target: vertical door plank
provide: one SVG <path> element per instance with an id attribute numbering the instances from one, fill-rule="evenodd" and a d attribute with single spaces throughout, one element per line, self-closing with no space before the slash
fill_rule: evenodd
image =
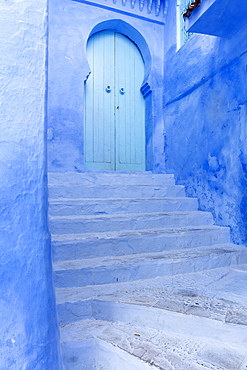
<path id="1" fill-rule="evenodd" d="M 114 33 L 110 31 L 109 32 L 105 32 L 106 37 L 104 39 L 104 55 L 103 53 L 104 66 L 103 79 L 104 77 L 103 86 L 103 96 L 104 96 L 102 109 L 103 125 L 103 131 L 102 135 L 104 144 L 104 162 L 108 163 L 112 163 L 112 169 L 115 169 L 115 144 L 114 133 L 115 129 L 114 127 L 115 123 L 114 114 L 114 106 L 115 102 L 114 89 L 115 82 L 114 69 Z M 106 91 L 109 85 L 111 91 L 109 92 Z"/>
<path id="2" fill-rule="evenodd" d="M 136 46 L 126 37 L 120 34 L 116 34 L 115 41 L 116 85 L 116 94 L 117 104 L 120 108 L 116 113 L 116 152 L 117 150 L 116 159 L 117 170 L 136 171 L 145 170 L 145 103 L 140 88 L 142 84 L 144 76 L 144 64 L 140 53 Z M 125 89 L 125 94 L 121 95 L 120 92 L 121 87 Z"/>
<path id="3" fill-rule="evenodd" d="M 97 33 L 90 39 L 87 46 L 87 53 L 90 66 L 92 72 L 88 79 L 85 94 L 85 145 L 85 168 L 95 170 L 115 170 L 114 127 L 114 37 L 113 33 L 108 31 Z M 111 86 L 111 91 L 107 93 L 107 86 Z"/>
<path id="4" fill-rule="evenodd" d="M 102 110 L 101 106 L 103 99 L 103 79 L 104 63 L 100 63 L 100 56 L 103 60 L 104 42 L 103 35 L 99 33 L 94 36 L 94 62 L 93 66 L 94 82 L 94 112 L 95 110 L 93 126 L 94 124 L 94 162 L 99 163 L 103 158 L 103 151 L 102 153 L 103 143 L 102 131 L 103 121 L 99 118 Z"/>

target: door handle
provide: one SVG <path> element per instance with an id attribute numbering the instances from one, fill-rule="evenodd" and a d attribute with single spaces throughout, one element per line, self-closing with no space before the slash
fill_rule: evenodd
<path id="1" fill-rule="evenodd" d="M 123 88 L 120 89 L 120 94 L 123 95 L 125 94 L 125 89 Z"/>
<path id="2" fill-rule="evenodd" d="M 111 87 L 108 85 L 106 88 L 106 92 L 109 93 L 111 92 Z"/>

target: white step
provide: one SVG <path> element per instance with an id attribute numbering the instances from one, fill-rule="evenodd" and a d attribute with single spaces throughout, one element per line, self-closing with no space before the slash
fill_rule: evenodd
<path id="1" fill-rule="evenodd" d="M 131 306 L 139 306 L 140 316 L 143 307 L 148 307 L 153 309 L 166 310 L 188 315 L 204 317 L 224 323 L 236 324 L 246 326 L 247 324 L 247 292 L 246 288 L 247 280 L 247 264 L 243 265 L 233 265 L 212 270 L 205 270 L 197 272 L 156 278 L 152 279 L 101 285 L 78 287 L 57 288 L 56 292 L 58 313 L 60 324 L 63 325 L 79 320 L 91 318 L 100 319 L 111 321 L 115 320 L 120 322 L 122 314 L 120 310 L 126 311 L 131 310 Z M 239 261 L 246 261 L 247 251 L 242 248 L 242 255 Z"/>
<path id="2" fill-rule="evenodd" d="M 154 228 L 165 228 L 178 227 L 206 225 L 213 225 L 213 218 L 211 213 L 207 212 L 190 211 L 188 212 L 174 212 L 158 213 L 130 214 L 108 215 L 72 216 L 56 216 L 50 217 L 50 229 L 53 234 L 68 234 L 88 232 L 101 232 L 127 230 L 138 230 Z"/>
<path id="3" fill-rule="evenodd" d="M 190 198 L 187 197 L 183 198 L 156 198 L 132 199 L 134 198 L 126 199 L 58 199 L 50 200 L 49 205 L 49 214 L 53 216 L 88 215 L 106 214 L 143 213 L 165 212 L 178 211 L 196 211 L 198 208 L 198 202 L 196 198 Z"/>
<path id="4" fill-rule="evenodd" d="M 174 175 L 170 174 L 153 174 L 149 172 L 135 172 L 131 173 L 117 172 L 89 172 L 77 173 L 73 172 L 67 173 L 53 173 L 49 173 L 48 178 L 49 185 L 64 185 L 68 186 L 73 185 L 134 185 L 174 185 Z"/>
<path id="5" fill-rule="evenodd" d="M 114 256 L 128 254 L 135 254 L 149 252 L 157 252 L 175 250 L 173 249 L 193 248 L 207 245 L 210 246 L 214 244 L 230 243 L 230 232 L 229 228 L 212 225 L 206 225 L 198 227 L 151 229 L 132 231 L 122 231 L 102 233 L 68 234 L 52 235 L 53 255 L 54 261 L 109 256 Z"/>
<path id="6" fill-rule="evenodd" d="M 139 315 L 136 311 L 137 323 L 108 322 L 103 320 L 96 320 L 90 319 L 67 325 L 61 328 L 62 351 L 65 365 L 67 370 L 100 370 L 144 370 L 148 369 L 171 370 L 202 370 L 206 369 L 215 370 L 246 370 L 246 333 L 244 328 L 212 322 L 204 318 L 192 319 L 179 314 L 168 314 L 160 317 L 155 328 L 146 327 L 139 324 Z M 150 318 L 153 322 L 152 312 L 147 312 L 146 321 Z M 134 321 L 132 314 L 129 321 Z"/>
<path id="7" fill-rule="evenodd" d="M 218 268 L 235 264 L 247 262 L 247 255 L 246 250 L 231 244 L 229 245 L 223 245 L 165 252 L 153 253 L 147 253 L 135 255 L 115 256 L 100 258 L 55 262 L 53 265 L 55 287 L 67 287 L 105 284 L 146 279 L 150 279 L 162 276 L 168 276 Z"/>
<path id="8" fill-rule="evenodd" d="M 156 185 L 126 185 L 122 186 L 116 185 L 109 185 L 105 186 L 101 185 L 70 185 L 72 186 L 64 185 L 49 185 L 49 198 L 54 199 L 63 198 L 70 199 L 93 198 L 91 199 L 104 198 L 149 198 L 172 197 L 185 197 L 185 191 L 184 186 L 178 185 Z"/>
<path id="9" fill-rule="evenodd" d="M 140 370 L 160 370 L 160 367 L 158 368 L 135 356 L 106 341 L 101 340 L 90 336 L 82 339 L 79 335 L 75 334 L 71 340 L 64 340 L 61 345 L 62 355 L 64 367 L 67 370 L 125 370 L 129 369 Z M 94 327 L 94 322 L 90 321 L 89 323 Z M 73 327 L 68 329 L 73 333 Z M 104 326 L 106 330 L 110 324 Z M 85 328 L 85 324 L 81 329 Z"/>

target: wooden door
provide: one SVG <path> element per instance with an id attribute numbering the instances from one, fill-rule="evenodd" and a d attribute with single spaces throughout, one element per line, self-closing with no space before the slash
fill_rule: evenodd
<path id="1" fill-rule="evenodd" d="M 85 148 L 85 169 L 96 170 L 141 171 L 145 170 L 145 104 L 143 96 L 140 90 L 144 75 L 144 64 L 140 52 L 133 42 L 123 35 L 116 32 L 108 31 L 103 31 L 92 36 L 89 40 L 87 47 L 87 54 L 91 72 L 86 84 L 85 93 L 85 132 L 84 136 Z"/>

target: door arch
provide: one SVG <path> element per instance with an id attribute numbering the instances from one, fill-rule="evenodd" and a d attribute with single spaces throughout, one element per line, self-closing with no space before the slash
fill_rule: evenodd
<path id="1" fill-rule="evenodd" d="M 142 171 L 145 170 L 145 102 L 141 90 L 144 77 L 144 63 L 140 51 L 132 41 L 122 34 L 115 31 L 108 31 L 99 32 L 90 37 L 87 44 L 87 56 L 91 71 L 86 83 L 85 90 L 85 120 L 84 141 L 85 169 L 92 170 Z"/>

